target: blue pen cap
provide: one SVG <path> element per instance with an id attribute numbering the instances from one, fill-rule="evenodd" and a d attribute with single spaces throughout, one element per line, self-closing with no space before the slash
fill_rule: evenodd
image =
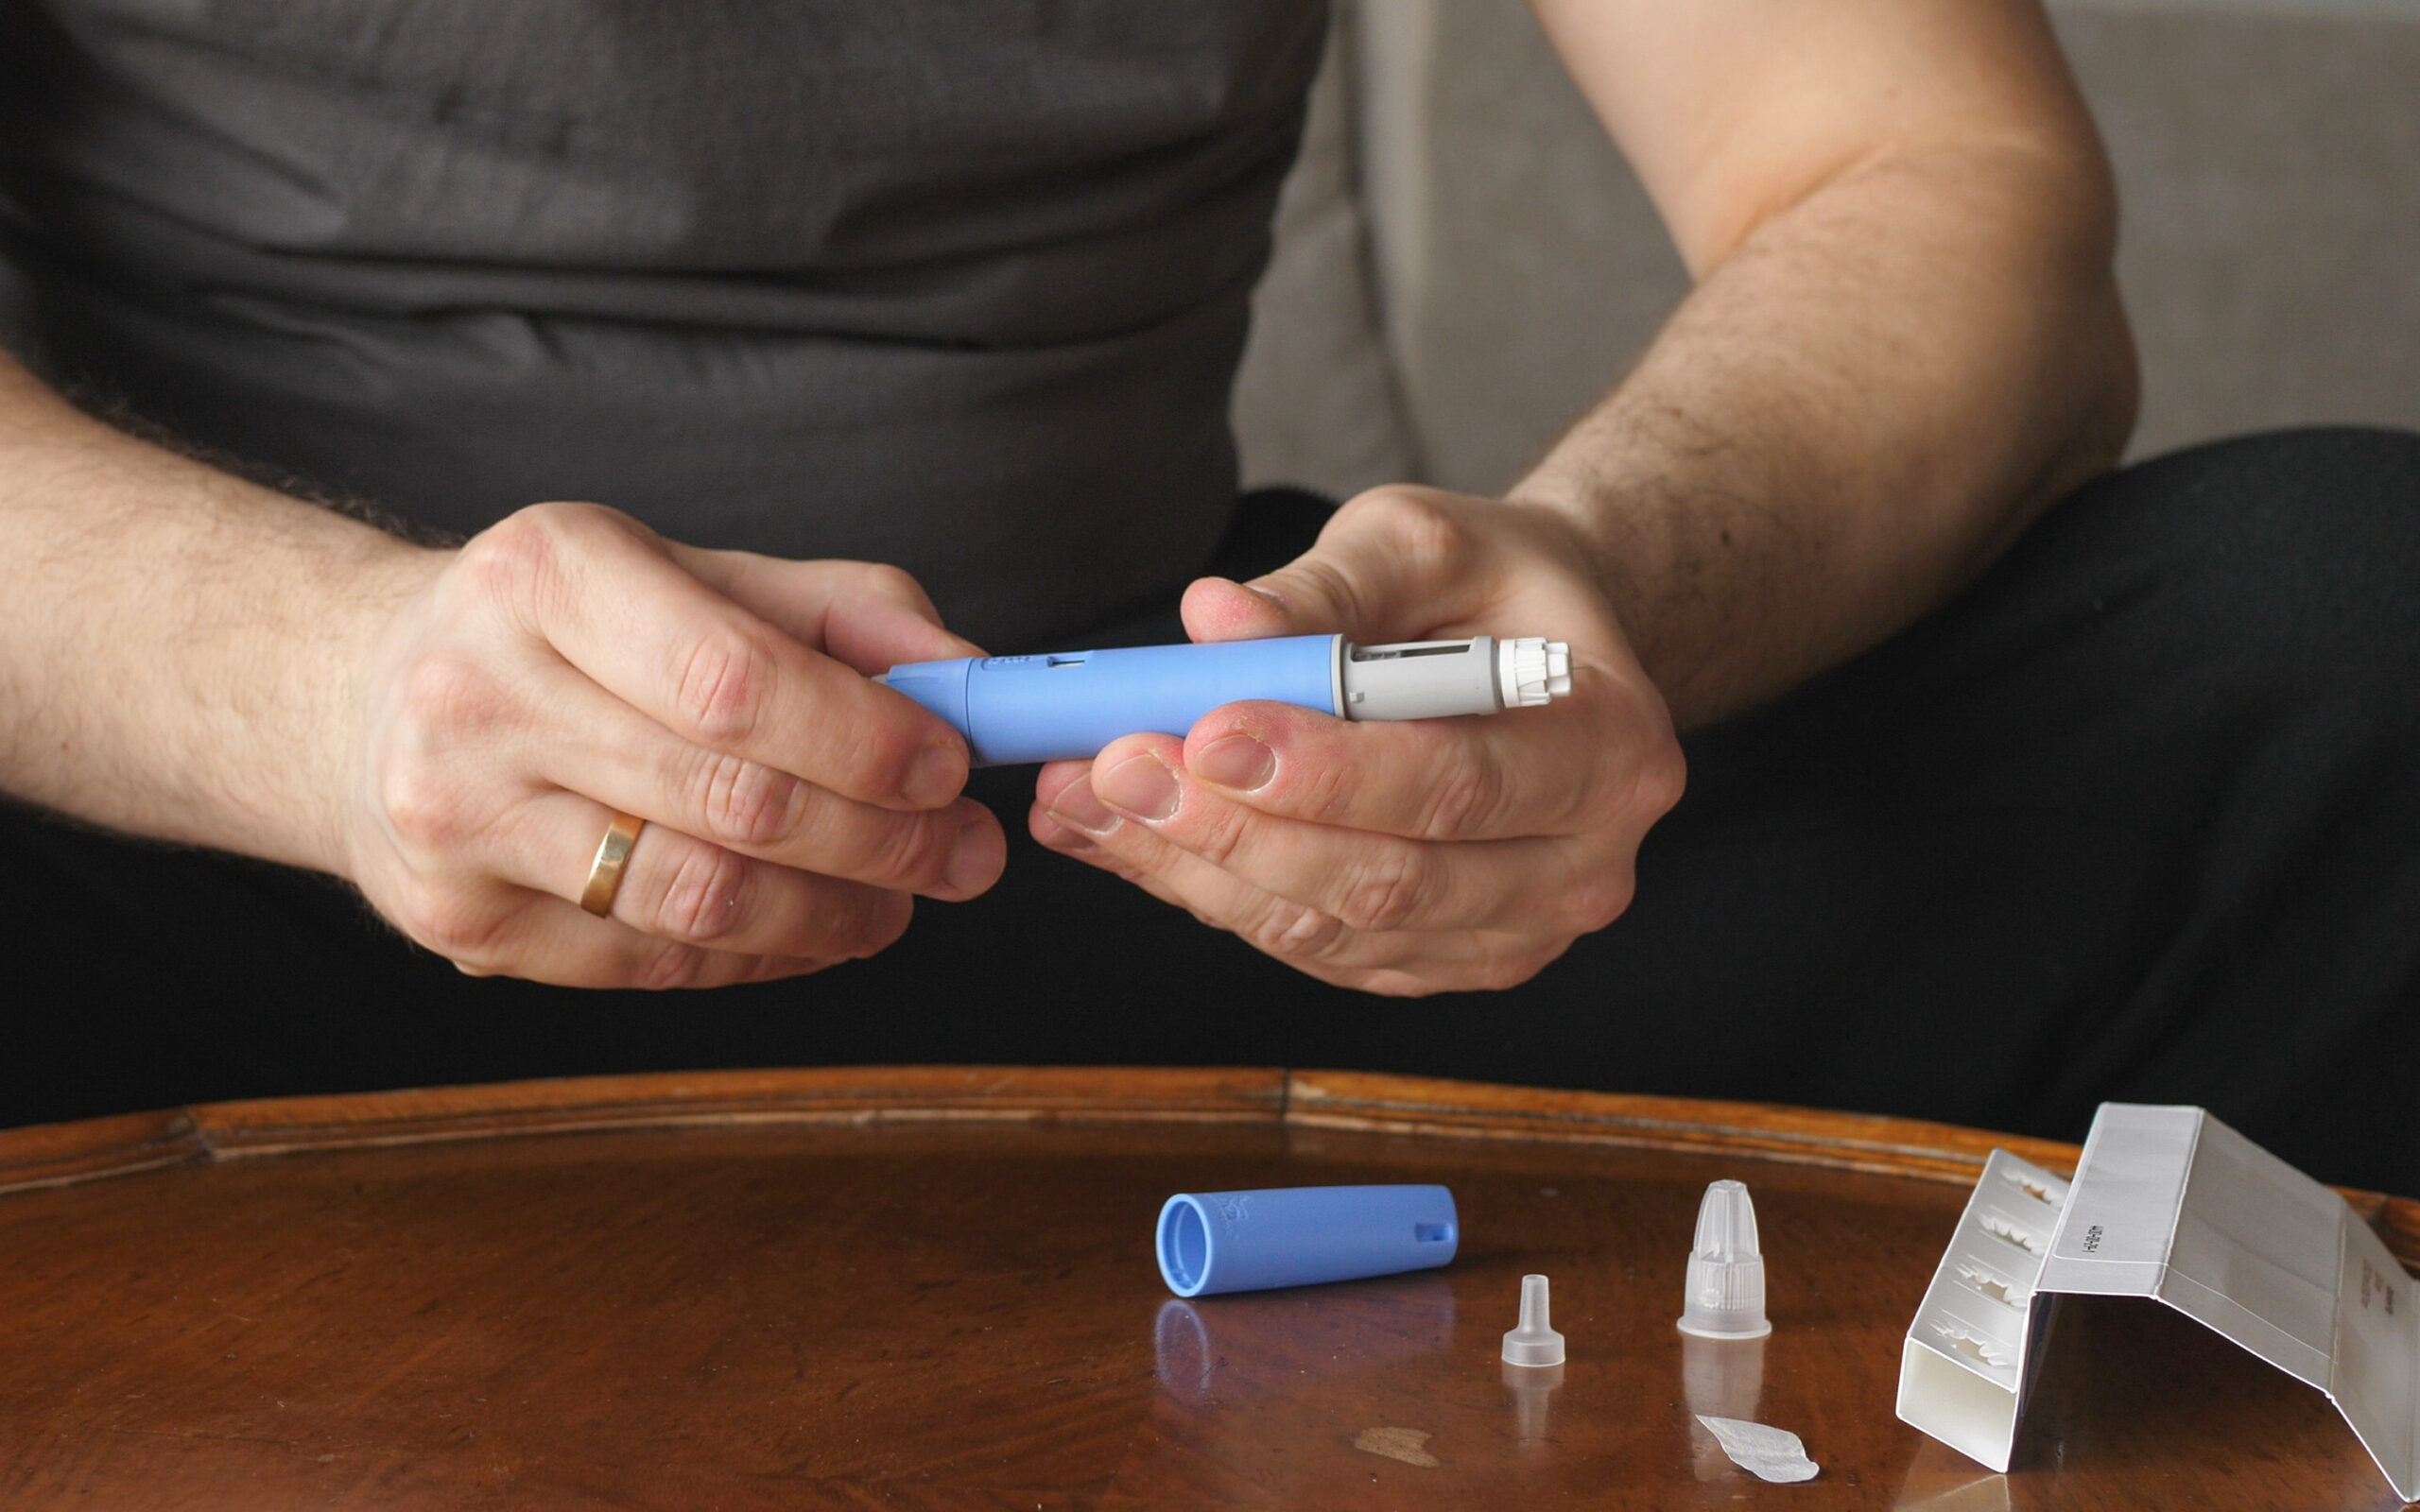
<path id="1" fill-rule="evenodd" d="M 1459 1246 L 1459 1221 L 1453 1196 L 1445 1186 L 1407 1184 L 1290 1188 L 1171 1195 L 1163 1206 L 1157 1226 L 1156 1249 L 1162 1275 L 1172 1292 L 1186 1297 L 1338 1281 L 1442 1266 L 1453 1260 Z"/>

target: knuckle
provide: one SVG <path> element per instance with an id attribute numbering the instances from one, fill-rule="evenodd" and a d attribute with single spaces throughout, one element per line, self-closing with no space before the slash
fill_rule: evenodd
<path id="1" fill-rule="evenodd" d="M 1529 955 L 1492 955 L 1478 964 L 1473 979 L 1476 989 L 1487 991 L 1505 991 L 1520 986 L 1531 979 L 1547 962 Z"/>
<path id="2" fill-rule="evenodd" d="M 1592 764 L 1593 771 L 1565 816 L 1586 826 L 1622 828 L 1640 833 L 1678 805 L 1686 787 L 1686 760 L 1679 741 L 1667 727 L 1659 732 L 1619 729 L 1609 732 L 1608 748 L 1626 754 Z"/>
<path id="3" fill-rule="evenodd" d="M 853 957 L 860 958 L 875 954 L 897 941 L 906 932 L 912 918 L 912 901 L 901 893 L 868 889 L 858 900 L 844 908 L 836 944 Z"/>
<path id="4" fill-rule="evenodd" d="M 767 954 L 753 958 L 741 978 L 745 982 L 761 983 L 811 974 L 825 970 L 834 963 L 825 959 L 810 957 L 791 957 Z"/>
<path id="5" fill-rule="evenodd" d="M 519 605 L 535 599 L 556 574 L 567 537 L 577 529 L 574 506 L 536 505 L 519 510 L 476 535 L 462 547 L 457 563 L 463 578 L 484 597 Z"/>
<path id="6" fill-rule="evenodd" d="M 1421 851 L 1409 847 L 1389 847 L 1357 864 L 1336 915 L 1346 927 L 1367 933 L 1388 933 L 1406 928 L 1417 919 L 1431 884 L 1431 869 Z"/>
<path id="7" fill-rule="evenodd" d="M 953 816 L 922 813 L 883 816 L 857 880 L 883 886 L 913 888 L 937 883 L 942 876 L 956 838 Z"/>
<path id="8" fill-rule="evenodd" d="M 1337 823 L 1353 814 L 1358 794 L 1354 764 L 1343 760 L 1288 762 L 1281 771 L 1298 781 L 1290 795 L 1298 812 L 1312 822 Z"/>
<path id="9" fill-rule="evenodd" d="M 707 952 L 696 945 L 681 941 L 666 941 L 655 947 L 642 963 L 638 975 L 638 985 L 646 990 L 666 990 L 682 988 L 696 984 L 703 973 L 709 958 Z"/>
<path id="10" fill-rule="evenodd" d="M 1378 996 L 1397 998 L 1419 998 L 1433 995 L 1452 988 L 1409 971 L 1390 968 L 1349 973 L 1341 979 L 1340 985 Z"/>
<path id="11" fill-rule="evenodd" d="M 512 911 L 495 906 L 493 901 L 463 890 L 434 885 L 418 885 L 408 890 L 396 907 L 396 921 L 412 939 L 451 961 L 475 966 L 494 966 L 500 958 L 498 947 L 512 919 Z"/>
<path id="12" fill-rule="evenodd" d="M 379 776 L 378 800 L 385 825 L 406 851 L 424 857 L 451 852 L 482 828 L 468 792 L 434 761 L 417 754 L 389 760 Z"/>
<path id="13" fill-rule="evenodd" d="M 1449 990 L 1500 992 L 1523 986 L 1561 954 L 1567 942 L 1542 945 L 1534 940 L 1493 936 L 1477 936 L 1475 953 L 1437 977 L 1428 989 L 1434 991 Z"/>
<path id="14" fill-rule="evenodd" d="M 1257 949 L 1277 959 L 1292 962 L 1322 961 L 1347 934 L 1347 926 L 1333 915 L 1274 898 L 1260 911 L 1243 933 L 1248 941 Z"/>
<path id="15" fill-rule="evenodd" d="M 886 895 L 886 905 L 879 913 L 870 936 L 871 946 L 868 954 L 887 948 L 904 936 L 912 919 L 914 902 L 904 894 L 893 893 Z"/>
<path id="16" fill-rule="evenodd" d="M 1370 617 L 1365 595 L 1359 583 L 1333 561 L 1317 556 L 1300 558 L 1284 569 L 1284 573 L 1303 580 L 1314 602 L 1324 602 L 1346 625 L 1365 624 Z"/>
<path id="17" fill-rule="evenodd" d="M 911 573 L 891 563 L 869 562 L 858 564 L 857 587 L 865 595 L 921 609 L 928 607 L 928 599 L 921 584 Z"/>
<path id="18" fill-rule="evenodd" d="M 419 656 L 404 673 L 399 693 L 402 717 L 408 733 L 431 744 L 451 744 L 505 723 L 512 701 L 500 677 L 475 658 L 458 651 L 440 650 Z"/>
<path id="19" fill-rule="evenodd" d="M 1578 879 L 1562 892 L 1561 919 L 1573 936 L 1590 934 L 1608 927 L 1625 912 L 1635 895 L 1634 874 L 1627 868 L 1610 867 Z"/>
<path id="20" fill-rule="evenodd" d="M 421 658 L 403 674 L 396 715 L 377 765 L 376 799 L 390 833 L 408 849 L 428 854 L 460 846 L 484 826 L 488 816 L 466 779 L 458 759 L 467 746 L 511 723 L 512 697 L 496 676 L 472 658 L 451 653 L 435 653 Z"/>
<path id="21" fill-rule="evenodd" d="M 928 746 L 922 722 L 933 717 L 914 711 L 861 723 L 852 732 L 854 738 L 838 748 L 838 770 L 849 775 L 868 793 L 902 794 L 914 775 L 916 761 Z M 962 792 L 963 775 L 959 782 Z"/>
<path id="22" fill-rule="evenodd" d="M 1668 740 L 1641 763 L 1632 793 L 1630 808 L 1651 821 L 1670 812 L 1684 796 L 1686 783 L 1686 762 L 1678 741 Z"/>
<path id="23" fill-rule="evenodd" d="M 1458 515 L 1424 494 L 1393 489 L 1378 489 L 1358 496 L 1340 511 L 1340 516 L 1351 515 L 1356 525 L 1377 532 L 1388 540 L 1391 549 L 1416 570 L 1424 573 L 1453 572 L 1468 564 L 1476 541 L 1470 529 Z"/>
<path id="24" fill-rule="evenodd" d="M 1251 812 L 1234 804 L 1206 800 L 1196 802 L 1189 797 L 1186 803 L 1179 808 L 1183 817 L 1185 806 L 1196 810 L 1193 820 L 1183 839 L 1185 849 L 1211 866 L 1224 869 L 1243 844 L 1253 820 Z"/>
<path id="25" fill-rule="evenodd" d="M 720 746 L 746 741 L 756 732 L 772 692 L 776 662 L 772 650 L 760 634 L 738 627 L 720 625 L 706 629 L 692 642 L 680 671 L 674 700 L 676 716 L 685 724 L 684 733 L 705 744 Z"/>
<path id="26" fill-rule="evenodd" d="M 752 760 L 693 747 L 700 769 L 684 784 L 697 794 L 702 830 L 714 838 L 754 847 L 774 844 L 789 836 L 797 827 L 804 787 L 795 777 Z"/>
<path id="27" fill-rule="evenodd" d="M 1492 832 L 1502 813 L 1508 796 L 1499 770 L 1490 764 L 1466 761 L 1451 765 L 1429 789 L 1416 833 L 1422 838 L 1441 842 Z"/>
<path id="28" fill-rule="evenodd" d="M 718 847 L 700 844 L 690 847 L 676 867 L 654 911 L 660 934 L 678 940 L 710 942 L 728 936 L 746 915 L 745 903 L 752 885 L 752 869 L 744 859 Z"/>

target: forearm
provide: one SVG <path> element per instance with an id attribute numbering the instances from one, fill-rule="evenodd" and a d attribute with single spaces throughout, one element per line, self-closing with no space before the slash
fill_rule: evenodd
<path id="1" fill-rule="evenodd" d="M 403 593 L 423 552 L 369 526 L 130 438 L 76 411 L 0 355 L 0 561 L 8 562 L 9 590 L 0 595 L 0 790 L 107 828 L 332 870 L 341 864 L 335 809 L 357 671 L 383 596 Z"/>
<path id="2" fill-rule="evenodd" d="M 1578 521 L 1634 644 L 1683 725 L 1702 723 L 1759 703 L 1872 645 L 1945 600 L 2006 547 L 2052 500 L 2116 460 L 2133 422 L 2134 361 L 2110 267 L 2113 212 L 2098 166 L 2025 145 L 1980 142 L 1882 157 L 1841 175 L 1763 223 L 1705 276 L 1633 371 L 1510 494 Z"/>

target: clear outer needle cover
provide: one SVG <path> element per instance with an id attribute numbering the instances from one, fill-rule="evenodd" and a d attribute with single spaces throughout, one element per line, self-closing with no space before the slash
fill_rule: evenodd
<path id="1" fill-rule="evenodd" d="M 1503 1335 L 1502 1359 L 1507 1365 L 1542 1367 L 1559 1366 L 1565 1362 L 1564 1337 L 1549 1326 L 1548 1277 L 1533 1274 L 1523 1278 L 1518 1327 Z"/>
<path id="2" fill-rule="evenodd" d="M 1765 1277 L 1753 1205 L 1748 1190 L 1737 1180 L 1720 1180 L 1710 1184 L 1702 1201 L 1692 1252 L 1688 1261 L 1685 1311 L 1677 1325 L 1683 1332 L 1710 1338 L 1756 1338 L 1772 1332 L 1765 1311 Z"/>

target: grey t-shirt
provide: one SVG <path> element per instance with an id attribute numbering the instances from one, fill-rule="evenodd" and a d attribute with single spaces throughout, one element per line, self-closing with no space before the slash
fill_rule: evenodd
<path id="1" fill-rule="evenodd" d="M 1230 514 L 1236 474 L 1226 405 L 1278 184 L 1292 157 L 1325 25 L 1322 6 L 1278 0 L 0 0 L 0 243 L 27 284 L 32 332 L 52 365 L 202 443 L 354 492 L 424 524 L 466 533 L 536 499 L 593 498 L 696 543 L 899 562 L 925 581 L 953 626 L 996 647 L 1042 641 L 1173 589 L 1203 561 Z"/>

